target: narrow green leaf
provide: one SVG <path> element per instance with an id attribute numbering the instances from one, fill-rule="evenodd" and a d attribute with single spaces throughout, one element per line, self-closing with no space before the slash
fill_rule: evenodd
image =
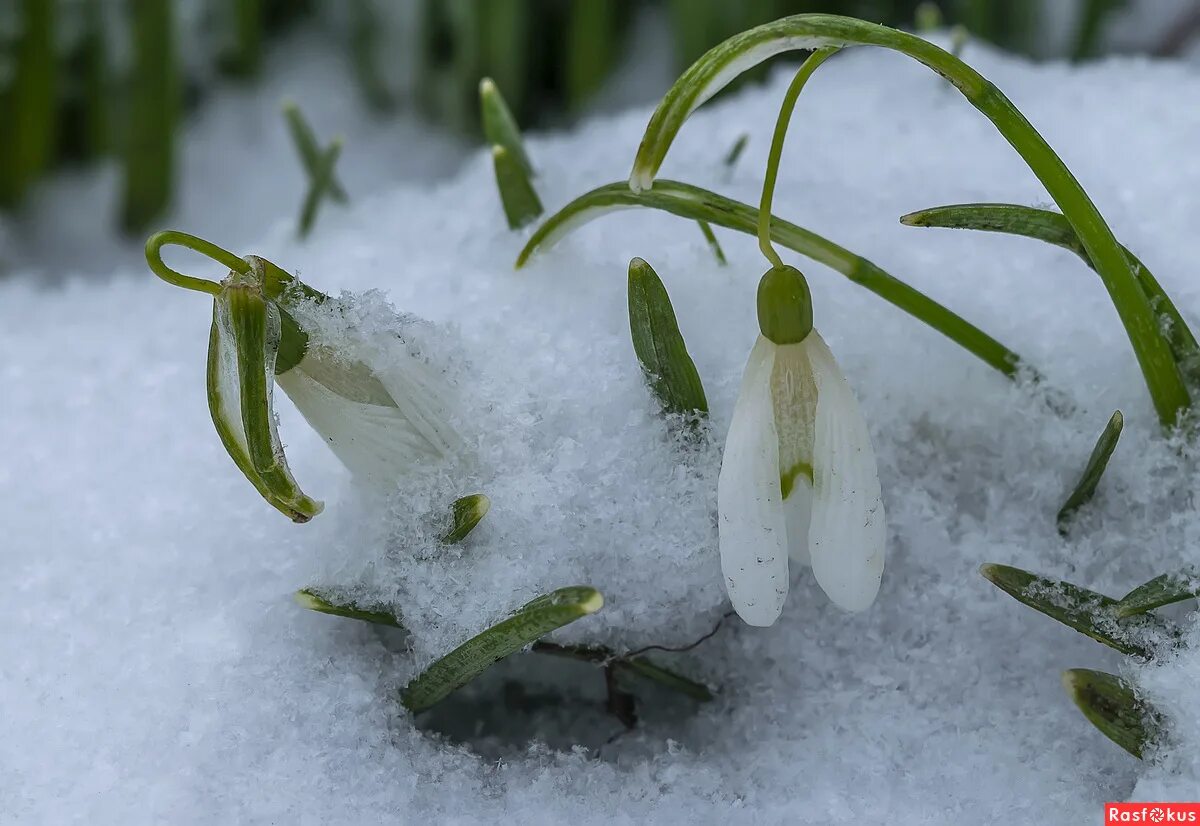
<path id="1" fill-rule="evenodd" d="M 907 55 L 949 80 L 977 110 L 987 117 L 1044 186 L 1078 234 L 1106 288 L 1125 329 L 1163 428 L 1173 428 L 1192 402 L 1166 340 L 1155 321 L 1155 314 L 1138 284 L 1133 267 L 1094 203 L 1054 150 L 1004 94 L 996 86 L 958 58 L 918 36 L 852 18 L 818 14 L 803 14 L 783 18 L 743 32 L 706 51 L 671 87 L 649 121 L 630 173 L 629 186 L 636 191 L 649 190 L 676 135 L 690 114 L 744 72 L 775 55 L 789 51 L 874 45 Z"/>
<path id="2" fill-rule="evenodd" d="M 491 148 L 497 185 L 508 224 L 511 229 L 521 228 L 542 214 L 543 207 L 525 170 L 507 149 L 498 144 Z"/>
<path id="3" fill-rule="evenodd" d="M 578 111 L 588 99 L 603 83 L 616 51 L 617 16 L 620 4 L 605 0 L 568 0 L 563 69 L 563 83 L 568 109 Z"/>
<path id="4" fill-rule="evenodd" d="M 330 186 L 333 179 L 334 169 L 342 147 L 340 139 L 334 139 L 326 150 L 322 153 L 318 167 L 312 179 L 300 213 L 298 233 L 301 238 L 307 237 L 313 227 L 320 204 L 326 194 L 330 193 Z"/>
<path id="5" fill-rule="evenodd" d="M 644 657 L 628 659 L 616 656 L 610 649 L 602 647 L 573 645 L 565 646 L 538 640 L 530 649 L 534 652 L 583 661 L 597 665 L 608 666 L 628 674 L 657 683 L 666 688 L 686 695 L 701 702 L 707 702 L 713 699 L 712 691 L 705 685 L 655 663 Z"/>
<path id="6" fill-rule="evenodd" d="M 999 203 L 976 203 L 943 206 L 919 211 L 901 217 L 901 223 L 907 226 L 964 229 L 1010 234 L 1043 241 L 1075 253 L 1094 272 L 1095 266 L 1071 224 L 1061 213 L 1030 207 Z M 1158 316 L 1174 358 L 1182 371 L 1195 383 L 1200 384 L 1200 346 L 1182 315 L 1146 266 L 1128 248 L 1122 247 L 1133 268 L 1142 291 Z"/>
<path id="7" fill-rule="evenodd" d="M 1057 515 L 1057 520 L 1060 532 L 1065 532 L 1066 525 L 1072 515 L 1081 507 L 1092 499 L 1106 468 L 1111 456 L 1117 445 L 1123 426 L 1123 415 L 1119 410 L 1114 412 L 1097 441 L 1080 478 Z"/>
<path id="8" fill-rule="evenodd" d="M 600 591 L 587 586 L 575 586 L 560 589 L 531 601 L 507 619 L 472 638 L 436 662 L 410 682 L 402 692 L 402 703 L 414 713 L 428 709 L 479 675 L 496 662 L 524 648 L 548 633 L 599 610 L 604 605 Z"/>
<path id="9" fill-rule="evenodd" d="M 488 77 L 480 81 L 479 90 L 482 129 L 487 142 L 494 147 L 501 147 L 507 151 L 529 178 L 534 175 L 534 169 L 525 150 L 520 130 L 514 117 L 495 83 Z"/>
<path id="10" fill-rule="evenodd" d="M 1119 617 L 1131 617 L 1164 606 L 1200 596 L 1200 569 L 1190 568 L 1180 571 L 1163 574 L 1135 588 L 1118 601 L 1116 608 Z"/>
<path id="11" fill-rule="evenodd" d="M 1087 669 L 1073 669 L 1064 672 L 1062 679 L 1065 690 L 1083 714 L 1100 732 L 1134 756 L 1141 759 L 1154 738 L 1159 726 L 1156 714 L 1138 699 L 1128 684 L 1115 675 Z"/>
<path id="12" fill-rule="evenodd" d="M 129 126 L 125 149 L 125 170 L 121 225 L 128 232 L 139 232 L 163 212 L 170 202 L 175 178 L 175 134 L 181 108 L 182 88 L 176 50 L 176 34 L 173 10 L 177 4 L 153 0 L 131 0 L 129 7 L 131 11 L 133 64 L 127 116 L 123 119 Z"/>
<path id="13" fill-rule="evenodd" d="M 724 164 L 727 169 L 731 169 L 736 165 L 748 143 L 749 139 L 749 133 L 742 133 L 735 141 L 726 155 L 724 159 Z"/>
<path id="14" fill-rule="evenodd" d="M 323 153 L 317 140 L 315 133 L 296 104 L 289 100 L 284 105 L 282 110 L 295 146 L 311 182 L 320 177 L 323 164 Z M 331 173 L 328 188 L 328 193 L 332 199 L 340 203 L 345 203 L 348 199 L 347 194 L 335 175 Z"/>
<path id="15" fill-rule="evenodd" d="M 460 498 L 453 503 L 452 510 L 452 526 L 449 532 L 441 540 L 447 544 L 455 544 L 464 540 L 487 514 L 490 508 L 490 500 L 485 494 L 474 494 Z"/>
<path id="16" fill-rule="evenodd" d="M 1066 582 L 1051 580 L 1014 567 L 985 563 L 980 569 L 981 574 L 995 585 L 1020 602 L 1091 638 L 1125 654 L 1138 656 L 1148 659 L 1153 656 L 1156 642 L 1179 639 L 1179 630 L 1165 621 L 1153 616 L 1140 616 L 1121 621 L 1116 612 L 1116 600 L 1099 593 Z"/>
<path id="17" fill-rule="evenodd" d="M 715 235 L 710 224 L 700 219 L 697 224 L 701 232 L 713 253 L 714 257 L 721 266 L 727 265 L 727 260 L 719 241 Z"/>
<path id="18" fill-rule="evenodd" d="M 770 232 L 774 241 L 831 268 L 938 331 L 1010 378 L 1017 377 L 1020 365 L 1031 370 L 1015 353 L 947 308 L 863 258 L 810 231 L 772 216 Z M 625 181 L 609 184 L 581 195 L 545 221 L 537 228 L 517 258 L 516 267 L 521 268 L 535 252 L 554 243 L 578 227 L 616 209 L 640 207 L 653 208 L 693 220 L 701 220 L 751 235 L 757 235 L 758 209 L 704 189 L 670 180 L 657 180 L 652 190 L 633 192 Z"/>
<path id="19" fill-rule="evenodd" d="M 390 612 L 384 611 L 366 610 L 352 602 L 336 603 L 311 588 L 307 588 L 295 592 L 294 599 L 299 605 L 310 610 L 331 615 L 353 619 L 370 623 L 402 628 L 402 624 L 396 616 Z"/>
<path id="20" fill-rule="evenodd" d="M 916 7 L 914 18 L 915 29 L 922 34 L 926 34 L 937 31 L 943 27 L 945 20 L 939 5 L 931 0 L 924 0 Z"/>
<path id="21" fill-rule="evenodd" d="M 639 657 L 627 660 L 618 660 L 613 663 L 615 667 L 683 694 L 701 702 L 708 702 L 714 699 L 711 690 L 705 685 L 685 677 L 673 671 L 658 665 L 643 657 Z"/>
<path id="22" fill-rule="evenodd" d="M 665 286 L 650 265 L 639 257 L 630 262 L 628 273 L 628 309 L 633 346 L 649 385 L 668 414 L 708 413 L 708 405 L 701 380 L 684 342 Z"/>

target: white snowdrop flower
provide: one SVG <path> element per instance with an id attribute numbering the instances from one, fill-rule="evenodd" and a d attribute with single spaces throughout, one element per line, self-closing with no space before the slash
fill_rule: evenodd
<path id="1" fill-rule="evenodd" d="M 310 335 L 276 296 L 271 285 L 280 280 L 269 261 L 249 256 L 250 273 L 231 273 L 214 297 L 214 317 L 210 339 L 208 382 L 210 412 L 227 452 L 264 498 L 295 521 L 306 522 L 321 511 L 322 503 L 305 495 L 293 479 L 277 432 L 272 387 L 277 383 L 308 422 L 355 477 L 385 489 L 390 487 L 417 462 L 439 461 L 462 449 L 463 442 L 449 422 L 449 385 L 435 370 L 409 352 L 401 338 L 395 338 L 400 352 L 390 354 L 386 371 L 376 372 L 368 365 L 324 345 L 310 343 Z M 308 297 L 327 300 L 314 291 Z"/>
<path id="2" fill-rule="evenodd" d="M 763 276 L 758 289 L 759 336 L 747 363 L 726 441 L 718 487 L 719 537 L 722 568 L 732 605 L 742 619 L 753 626 L 770 626 L 778 619 L 789 590 L 789 558 L 812 567 L 816 580 L 832 601 L 850 612 L 864 610 L 873 603 L 880 585 L 884 563 L 886 528 L 876 462 L 867 427 L 854 395 L 827 345 L 812 326 L 811 297 L 803 275 L 793 267 L 774 267 Z"/>

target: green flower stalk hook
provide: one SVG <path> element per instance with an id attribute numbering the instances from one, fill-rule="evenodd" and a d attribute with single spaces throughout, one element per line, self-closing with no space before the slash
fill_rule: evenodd
<path id="1" fill-rule="evenodd" d="M 838 606 L 855 612 L 871 606 L 880 586 L 884 562 L 886 529 L 877 468 L 869 433 L 854 395 L 827 345 L 814 328 L 811 294 L 802 272 L 784 264 L 770 243 L 770 207 L 787 124 L 805 80 L 834 50 L 814 52 L 798 73 L 782 105 L 765 176 L 759 226 L 760 249 L 773 265 L 758 283 L 757 305 L 760 334 L 749 358 L 727 436 L 718 485 L 719 543 L 725 584 L 734 609 L 750 625 L 771 626 L 781 613 L 789 588 L 789 558 L 812 567 L 819 585 Z"/>
<path id="2" fill-rule="evenodd" d="M 311 343 L 301 303 L 319 304 L 333 301 L 257 255 L 240 258 L 210 242 L 175 230 L 152 235 L 145 247 L 150 270 L 170 284 L 213 296 L 214 306 L 208 358 L 207 387 L 211 415 L 222 444 L 240 470 L 268 502 L 296 522 L 306 522 L 322 511 L 322 503 L 304 494 L 290 472 L 276 428 L 273 388 L 278 383 L 307 421 L 354 476 L 387 489 L 415 462 L 439 460 L 461 449 L 461 439 L 448 423 L 449 387 L 426 365 L 405 350 L 398 369 L 383 376 L 364 363 L 322 344 Z M 230 269 L 229 276 L 220 283 L 181 274 L 162 261 L 162 247 L 175 244 L 200 252 Z"/>

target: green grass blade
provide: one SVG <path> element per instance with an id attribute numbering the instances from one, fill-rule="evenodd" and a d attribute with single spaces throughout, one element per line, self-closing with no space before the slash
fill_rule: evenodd
<path id="1" fill-rule="evenodd" d="M 560 589 L 531 601 L 507 619 L 474 637 L 434 663 L 406 686 L 401 695 L 403 704 L 414 713 L 430 708 L 504 658 L 523 649 L 543 636 L 563 626 L 599 610 L 603 605 L 603 598 L 600 592 L 588 586 L 575 586 Z"/>
<path id="2" fill-rule="evenodd" d="M 631 171 L 630 186 L 636 190 L 649 190 L 674 138 L 691 112 L 744 72 L 776 54 L 801 49 L 871 45 L 894 50 L 911 57 L 949 80 L 998 130 L 1040 180 L 1078 234 L 1108 292 L 1126 330 L 1162 425 L 1171 429 L 1192 401 L 1152 310 L 1135 277 L 1132 265 L 1093 202 L 1057 154 L 999 89 L 958 58 L 915 35 L 850 18 L 815 14 L 787 17 L 744 32 L 712 48 L 694 63 L 667 93 L 650 120 Z"/>
<path id="3" fill-rule="evenodd" d="M 498 146 L 503 148 L 515 159 L 527 176 L 532 177 L 534 173 L 533 167 L 525 149 L 521 133 L 515 118 L 495 83 L 489 78 L 484 78 L 479 85 L 480 108 L 482 128 L 486 141 L 494 147 Z"/>
<path id="4" fill-rule="evenodd" d="M 289 100 L 283 107 L 283 113 L 295 146 L 311 182 L 321 175 L 324 154 L 320 147 L 315 134 L 297 104 Z M 335 175 L 331 174 L 328 186 L 328 193 L 332 199 L 340 203 L 345 203 L 348 199 L 347 194 Z"/>
<path id="5" fill-rule="evenodd" d="M 390 612 L 366 610 L 361 608 L 354 602 L 337 603 L 318 593 L 315 589 L 308 588 L 297 591 L 294 596 L 295 601 L 301 606 L 310 610 L 335 616 L 354 619 L 365 622 L 399 628 L 403 628 L 402 624 L 396 616 Z"/>
<path id="6" fill-rule="evenodd" d="M 1080 478 L 1057 515 L 1057 520 L 1060 532 L 1064 532 L 1067 523 L 1072 515 L 1081 507 L 1092 499 L 1119 439 L 1123 426 L 1123 415 L 1119 410 L 1114 412 L 1097 441 Z"/>
<path id="7" fill-rule="evenodd" d="M 618 4 L 608 0 L 568 0 L 564 55 L 563 84 L 568 110 L 579 111 L 587 100 L 601 85 L 612 63 L 616 48 L 616 41 Z"/>
<path id="8" fill-rule="evenodd" d="M 707 221 L 699 220 L 697 224 L 706 242 L 713 253 L 714 257 L 721 266 L 727 266 L 727 260 L 722 247 L 711 226 Z"/>
<path id="9" fill-rule="evenodd" d="M 26 190 L 50 165 L 57 142 L 58 122 L 58 64 L 55 43 L 57 4 L 43 0 L 21 0 L 10 0 L 13 9 L 8 12 L 9 17 L 15 18 L 19 33 L 15 46 L 10 75 L 0 80 L 0 87 L 9 86 L 0 100 L 3 114 L 0 118 L 0 205 L 15 205 Z"/>
<path id="10" fill-rule="evenodd" d="M 1087 669 L 1073 669 L 1064 672 L 1062 680 L 1065 690 L 1083 714 L 1100 732 L 1134 756 L 1141 759 L 1154 739 L 1158 726 L 1155 714 L 1138 699 L 1128 684 L 1115 675 Z"/>
<path id="11" fill-rule="evenodd" d="M 175 47 L 174 4 L 157 0 L 131 0 L 133 39 L 133 62 L 125 153 L 125 174 L 121 224 L 127 232 L 140 232 L 166 209 L 171 199 L 175 174 L 175 133 L 181 106 L 181 85 Z"/>
<path id="12" fill-rule="evenodd" d="M 996 203 L 980 203 L 943 206 L 911 213 L 899 219 L 907 226 L 967 229 L 1016 235 L 1043 241 L 1070 251 L 1080 257 L 1089 268 L 1095 270 L 1092 261 L 1070 222 L 1060 213 L 1030 207 Z M 1146 266 L 1128 248 L 1122 247 L 1135 272 L 1139 285 L 1159 318 L 1173 356 L 1180 368 L 1193 382 L 1200 384 L 1200 346 L 1182 315 Z"/>
<path id="13" fill-rule="evenodd" d="M 490 498 L 483 494 L 473 494 L 461 498 L 455 501 L 452 506 L 452 526 L 450 530 L 441 540 L 447 544 L 456 544 L 464 540 L 477 526 L 490 510 Z"/>
<path id="14" fill-rule="evenodd" d="M 1163 574 L 1135 588 L 1119 600 L 1116 606 L 1117 616 L 1126 617 L 1137 615 L 1164 606 L 1200 596 L 1200 570 L 1193 568 L 1180 571 Z"/>
<path id="15" fill-rule="evenodd" d="M 298 224 L 298 234 L 300 238 L 306 238 L 313 228 L 320 205 L 326 195 L 330 193 L 335 168 L 342 146 L 340 139 L 334 139 L 321 156 L 320 163 L 312 179 L 302 207 Z"/>
<path id="16" fill-rule="evenodd" d="M 742 133 L 735 141 L 727 153 L 723 161 L 724 166 L 730 170 L 735 167 L 746 147 L 749 141 L 749 133 Z"/>
<path id="17" fill-rule="evenodd" d="M 770 231 L 774 241 L 831 268 L 938 331 L 1010 378 L 1016 376 L 1020 367 L 1030 370 L 1015 353 L 947 308 L 866 260 L 812 232 L 773 216 Z M 657 209 L 692 220 L 702 220 L 753 236 L 757 234 L 758 209 L 695 186 L 667 180 L 659 180 L 653 189 L 634 193 L 625 182 L 608 184 L 580 196 L 542 223 L 532 235 L 516 261 L 518 269 L 537 251 L 552 244 L 583 224 L 614 210 L 638 207 Z"/>
<path id="18" fill-rule="evenodd" d="M 628 310 L 633 346 L 649 385 L 666 413 L 674 414 L 708 413 L 708 406 L 701 379 L 683 340 L 669 296 L 663 283 L 651 266 L 639 257 L 630 262 L 628 273 Z"/>
<path id="19" fill-rule="evenodd" d="M 508 225 L 512 229 L 519 229 L 539 217 L 543 211 L 541 202 L 525 170 L 510 152 L 502 146 L 496 145 L 491 148 L 496 181 Z"/>
<path id="20" fill-rule="evenodd" d="M 685 677 L 673 671 L 660 666 L 643 657 L 639 657 L 628 660 L 619 660 L 613 663 L 618 669 L 656 683 L 664 687 L 690 697 L 701 702 L 708 702 L 714 699 L 712 692 L 708 686 Z"/>
<path id="21" fill-rule="evenodd" d="M 1179 629 L 1156 617 L 1142 616 L 1120 621 L 1116 611 L 1117 601 L 1104 595 L 1066 582 L 1051 580 L 1017 568 L 989 563 L 980 567 L 983 576 L 1018 601 L 1075 630 L 1122 653 L 1148 659 L 1153 655 L 1156 643 L 1178 639 Z"/>

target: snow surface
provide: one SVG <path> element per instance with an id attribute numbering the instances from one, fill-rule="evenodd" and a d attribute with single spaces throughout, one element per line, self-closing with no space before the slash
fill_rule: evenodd
<path id="1" fill-rule="evenodd" d="M 388 503 L 361 494 L 280 393 L 281 430 L 297 480 L 328 507 L 310 526 L 290 525 L 261 500 L 223 452 L 207 416 L 203 372 L 210 308 L 202 296 L 171 289 L 136 267 L 100 282 L 81 269 L 52 291 L 28 276 L 0 283 L 1 557 L 9 604 L 0 621 L 0 822 L 402 822 L 763 823 L 1094 823 L 1105 800 L 1195 797 L 1200 785 L 1199 647 L 1159 666 L 1139 667 L 1004 596 L 975 572 L 981 561 L 1009 563 L 1115 594 L 1197 557 L 1199 457 L 1161 437 L 1131 351 L 1100 282 L 1071 255 L 1030 241 L 899 227 L 897 216 L 932 204 L 984 200 L 1046 204 L 1046 194 L 989 124 L 935 76 L 897 56 L 863 51 L 839 56 L 813 80 L 800 103 L 776 193 L 777 212 L 862 254 L 937 298 L 1023 354 L 1077 405 L 1066 417 L 894 308 L 829 271 L 788 254 L 810 276 L 819 326 L 859 395 L 877 450 L 890 527 L 888 565 L 877 605 L 860 616 L 837 611 L 802 570 L 778 625 L 756 630 L 732 620 L 697 651 L 658 659 L 720 689 L 712 704 L 647 693 L 638 730 L 605 744 L 621 727 L 595 710 L 601 676 L 586 665 L 517 656 L 415 722 L 396 695 L 418 665 L 550 583 L 600 586 L 608 604 L 561 637 L 634 644 L 697 638 L 722 610 L 712 516 L 717 450 L 680 457 L 641 382 L 626 326 L 625 285 L 628 258 L 644 256 L 664 278 L 708 394 L 719 444 L 754 333 L 754 286 L 766 265 L 751 239 L 719 231 L 731 265 L 718 267 L 693 223 L 651 212 L 619 212 L 587 227 L 517 273 L 510 267 L 527 234 L 506 231 L 484 152 L 446 184 L 402 186 L 324 213 L 310 244 L 294 243 L 294 198 L 279 198 L 278 220 L 251 245 L 213 233 L 212 240 L 272 259 L 324 291 L 381 289 L 359 303 L 365 328 L 386 312 L 382 299 L 434 323 L 461 393 L 474 452 L 464 476 L 428 473 Z M 1013 98 L 1083 181 L 1122 240 L 1148 264 L 1190 320 L 1200 319 L 1196 193 L 1200 74 L 1183 65 L 1121 59 L 1083 68 L 1030 65 L 971 46 L 967 56 Z M 685 127 L 662 172 L 754 203 L 785 73 L 700 111 Z M 529 141 L 544 201 L 552 209 L 590 187 L 625 177 L 649 113 L 642 109 Z M 1171 719 L 1175 741 L 1150 763 L 1139 764 L 1091 728 L 1062 693 L 1058 673 L 1069 666 L 1124 670 Z M 303 611 L 289 599 L 295 588 L 334 581 L 401 600 L 415 633 L 411 644 L 358 623 Z M 441 557 L 395 551 L 423 540 L 440 491 L 487 491 L 493 510 L 469 542 Z M 1053 517 L 1113 408 L 1128 422 L 1099 494 L 1064 540 Z M 720 166 L 725 149 L 747 128 L 756 133 L 732 176 Z M 240 192 L 214 176 L 213 208 Z"/>

